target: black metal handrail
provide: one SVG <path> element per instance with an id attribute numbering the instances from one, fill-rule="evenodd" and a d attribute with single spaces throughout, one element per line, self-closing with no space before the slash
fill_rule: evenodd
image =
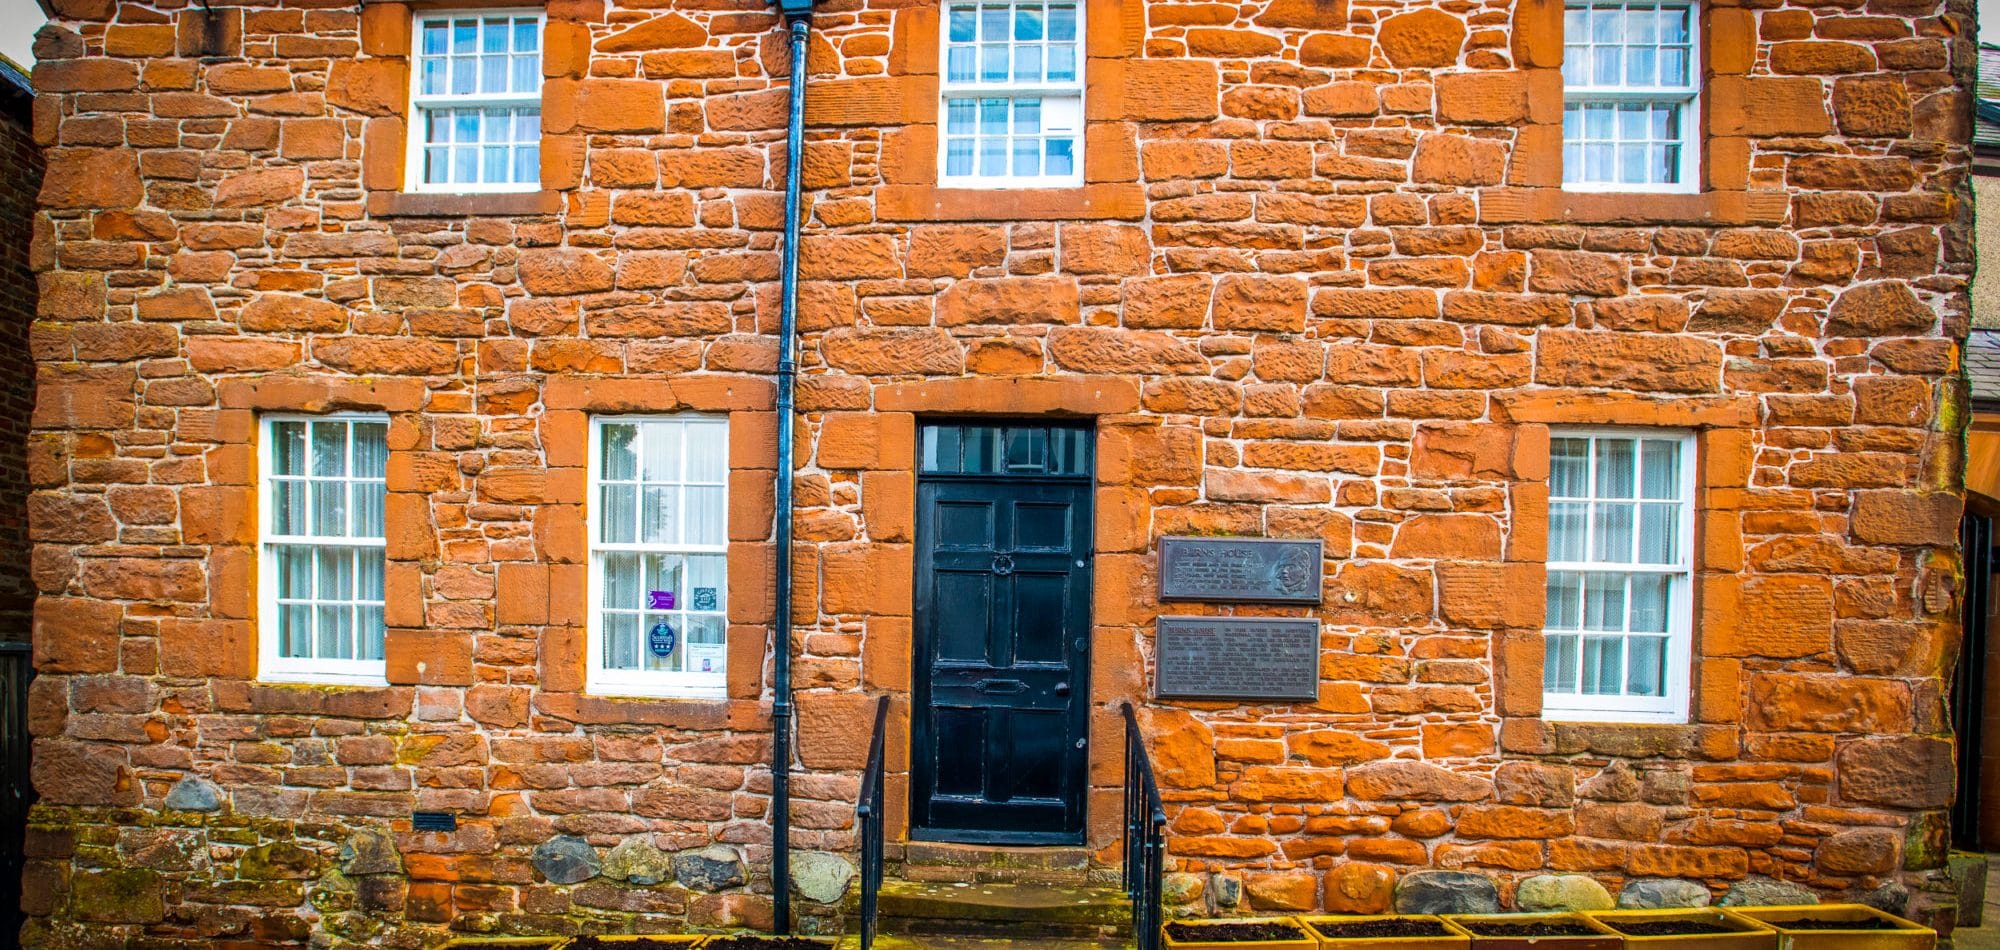
<path id="1" fill-rule="evenodd" d="M 1125 727 L 1124 821 L 1124 886 L 1132 905 L 1132 922 L 1137 950 L 1159 950 L 1161 945 L 1164 831 L 1166 820 L 1161 797 L 1147 750 L 1131 704 L 1127 702 L 1120 705 Z"/>
<path id="2" fill-rule="evenodd" d="M 877 902 L 883 876 L 884 848 L 884 748 L 889 699 L 886 695 L 878 700 L 867 760 L 860 787 L 856 812 L 861 841 L 860 942 L 862 950 L 871 950 L 876 928 Z"/>

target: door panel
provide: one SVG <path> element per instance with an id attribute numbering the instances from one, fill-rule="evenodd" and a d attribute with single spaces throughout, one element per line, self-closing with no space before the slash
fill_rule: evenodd
<path id="1" fill-rule="evenodd" d="M 925 471 L 919 478 L 911 834 L 921 839 L 1005 843 L 1080 843 L 1086 790 L 1091 507 L 1087 454 L 1075 448 L 1086 440 L 1069 427 L 954 425 L 925 427 Z"/>

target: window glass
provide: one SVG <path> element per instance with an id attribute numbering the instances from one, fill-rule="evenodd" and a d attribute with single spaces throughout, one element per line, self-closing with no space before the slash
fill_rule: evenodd
<path id="1" fill-rule="evenodd" d="M 442 13 L 419 16 L 413 126 L 422 132 L 414 144 L 417 187 L 421 190 L 474 192 L 528 189 L 539 185 L 541 55 L 540 50 L 541 17 L 538 13 Z"/>
<path id="2" fill-rule="evenodd" d="M 261 544 L 265 570 L 264 673 L 271 678 L 339 679 L 379 677 L 384 653 L 384 535 L 387 455 L 385 418 L 343 417 L 273 417 L 264 421 L 264 513 Z"/>
<path id="3" fill-rule="evenodd" d="M 689 416 L 662 418 L 604 418 L 595 421 L 592 576 L 593 580 L 591 690 L 602 693 L 646 695 L 719 693 L 725 685 L 727 606 L 727 422 L 717 418 Z"/>
<path id="4" fill-rule="evenodd" d="M 1589 433 L 1560 433 L 1551 438 L 1547 607 L 1545 623 L 1544 706 L 1556 718 L 1669 718 L 1685 711 L 1685 694 L 1677 694 L 1676 664 L 1686 665 L 1689 623 L 1686 590 L 1692 579 L 1686 540 L 1693 519 L 1691 491 L 1684 479 L 1690 443 L 1683 437 L 1647 437 Z"/>
<path id="5" fill-rule="evenodd" d="M 1663 2 L 1570 2 L 1565 11 L 1564 182 L 1569 186 L 1651 188 L 1690 185 L 1694 165 L 1697 82 L 1694 72 L 1694 6 Z"/>
<path id="6" fill-rule="evenodd" d="M 941 161 L 945 181 L 960 187 L 1080 185 L 1079 151 L 1083 117 L 1079 16 L 1075 2 L 949 2 L 946 13 Z"/>

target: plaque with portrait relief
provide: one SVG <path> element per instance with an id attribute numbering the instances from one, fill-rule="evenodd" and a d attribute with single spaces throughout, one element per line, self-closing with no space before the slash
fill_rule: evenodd
<path id="1" fill-rule="evenodd" d="M 1318 604 L 1322 601 L 1323 541 L 1316 540 L 1271 539 L 1242 537 L 1199 537 L 1167 536 L 1160 541 L 1160 583 L 1162 600 L 1294 604 Z"/>

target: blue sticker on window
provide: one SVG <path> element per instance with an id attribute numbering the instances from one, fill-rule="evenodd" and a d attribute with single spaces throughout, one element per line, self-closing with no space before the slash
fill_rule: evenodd
<path id="1" fill-rule="evenodd" d="M 649 632 L 648 639 L 649 650 L 655 657 L 668 657 L 673 653 L 677 642 L 677 633 L 668 621 L 662 620 L 654 625 Z"/>
<path id="2" fill-rule="evenodd" d="M 695 587 L 692 591 L 690 609 L 698 611 L 712 611 L 717 609 L 717 589 L 712 587 Z"/>

